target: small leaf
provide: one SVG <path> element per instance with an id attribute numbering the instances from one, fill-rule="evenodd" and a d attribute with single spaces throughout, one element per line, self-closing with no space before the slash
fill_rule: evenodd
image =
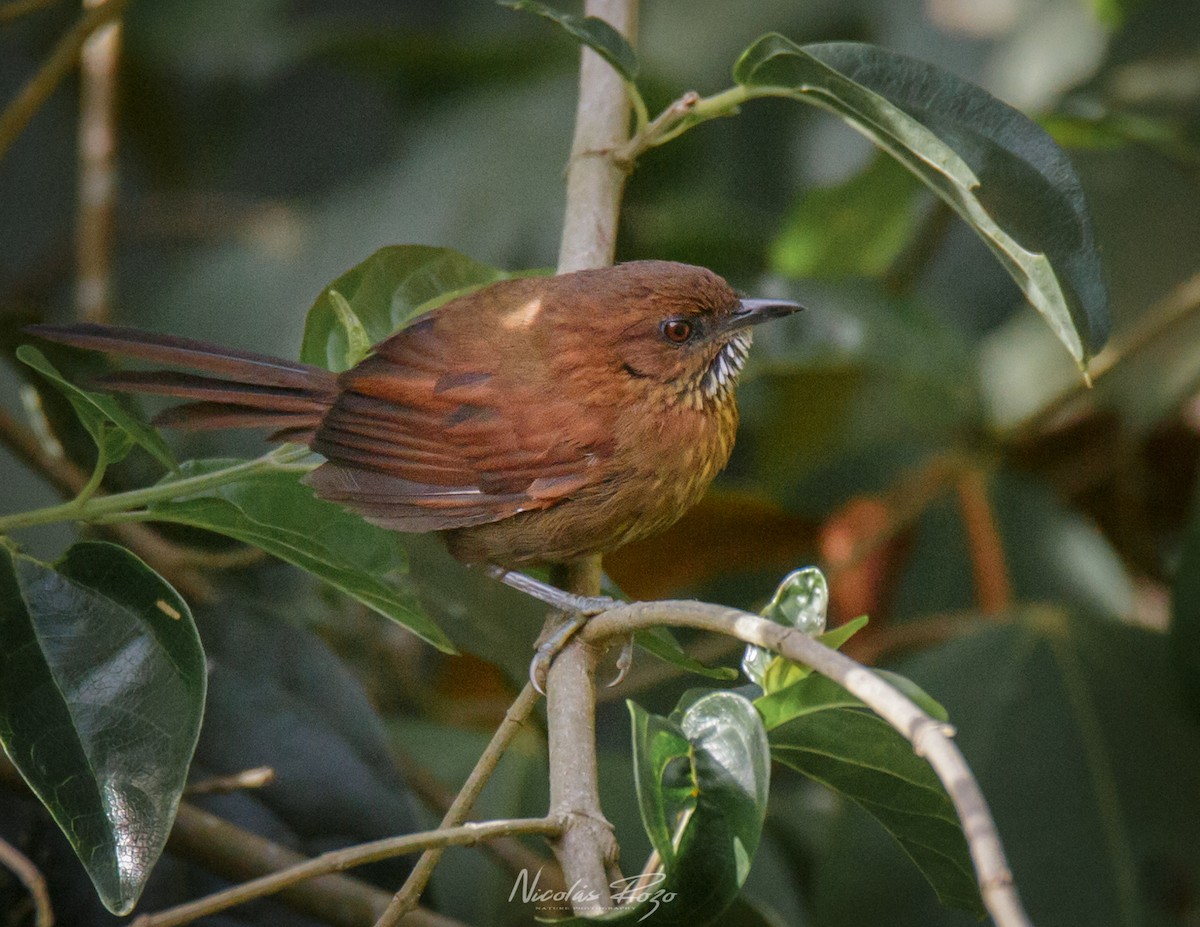
<path id="1" fill-rule="evenodd" d="M 103 449 L 107 462 L 114 463 L 123 459 L 135 444 L 142 447 L 169 469 L 176 467 L 176 460 L 163 438 L 152 428 L 131 415 L 113 397 L 81 389 L 70 382 L 35 348 L 29 345 L 22 345 L 16 349 L 16 356 L 51 382 L 67 399 L 98 447 Z"/>
<path id="2" fill-rule="evenodd" d="M 333 504 L 319 499 L 290 472 L 276 472 L 252 474 L 197 494 L 149 506 L 153 519 L 178 523 L 210 530 L 255 546 L 314 575 L 403 626 L 444 652 L 456 652 L 448 637 L 425 614 L 414 597 L 397 588 L 395 580 L 403 572 L 406 562 L 398 534 L 371 525 Z M 160 485 L 225 468 L 237 461 L 207 460 L 186 462 Z"/>
<path id="3" fill-rule="evenodd" d="M 1094 233 L 1079 180 L 1067 157 L 1041 127 L 980 88 L 934 66 L 872 46 L 855 43 L 831 43 L 800 46 L 775 33 L 761 38 L 744 53 L 734 68 L 734 79 L 758 95 L 789 96 L 834 112 L 909 169 L 960 214 L 989 247 L 1080 365 L 1105 342 L 1110 325 L 1106 288 L 1099 264 Z"/>
<path id="4" fill-rule="evenodd" d="M 329 295 L 331 304 L 342 328 L 347 341 L 347 355 L 344 362 L 347 368 L 357 365 L 369 352 L 372 345 L 365 329 L 348 302 L 336 289 L 329 289 Z"/>
<path id="5" fill-rule="evenodd" d="M 824 630 L 829 596 L 827 583 L 821 571 L 813 566 L 790 572 L 779 585 L 771 600 L 759 613 L 764 617 L 786 627 L 796 628 L 820 639 Z M 780 657 L 771 651 L 749 644 L 745 649 L 742 664 L 744 674 L 767 692 L 785 687 L 809 674 L 809 669 Z M 855 632 L 857 625 L 846 636 Z M 840 642 L 829 646 L 840 646 Z"/>
<path id="6" fill-rule="evenodd" d="M 637 55 L 626 39 L 604 20 L 592 16 L 584 17 L 562 12 L 533 0 L 499 0 L 501 5 L 514 10 L 530 12 L 554 21 L 576 39 L 597 53 L 615 69 L 625 81 L 632 83 L 637 77 L 639 66 Z"/>
<path id="7" fill-rule="evenodd" d="M 694 673 L 717 680 L 729 681 L 737 678 L 738 674 L 736 670 L 730 667 L 710 667 L 696 660 L 686 653 L 673 636 L 664 628 L 655 628 L 645 631 L 638 631 L 634 637 L 636 644 L 659 659 L 684 671 Z"/>
<path id="8" fill-rule="evenodd" d="M 0 738 L 13 762 L 58 823 L 87 870 L 104 905 L 115 914 L 126 914 L 133 908 L 169 834 L 198 736 L 205 697 L 205 658 L 187 605 L 161 577 L 125 549 L 107 543 L 83 542 L 72 547 L 52 566 L 0 547 Z"/>
<path id="9" fill-rule="evenodd" d="M 770 766 L 766 735 L 751 703 L 737 693 L 717 691 L 683 702 L 670 718 L 653 715 L 629 702 L 633 725 L 635 777 L 644 824 L 664 868 L 639 888 L 635 877 L 614 885 L 614 900 L 621 906 L 599 917 L 576 917 L 560 923 L 687 925 L 697 927 L 716 922 L 737 897 L 759 843 L 766 809 Z"/>
<path id="10" fill-rule="evenodd" d="M 887 723 L 869 713 L 845 707 L 831 707 L 798 717 L 769 732 L 772 758 L 822 783 L 860 805 L 882 824 L 920 869 L 945 904 L 984 914 L 967 845 L 952 803 L 927 761 L 915 755 L 910 744 Z"/>
<path id="11" fill-rule="evenodd" d="M 301 361 L 339 372 L 352 366 L 364 337 L 369 346 L 380 342 L 422 314 L 451 299 L 497 281 L 527 274 L 510 274 L 473 260 L 451 249 L 414 245 L 384 247 L 332 282 L 320 295 L 308 313 L 301 351 Z"/>

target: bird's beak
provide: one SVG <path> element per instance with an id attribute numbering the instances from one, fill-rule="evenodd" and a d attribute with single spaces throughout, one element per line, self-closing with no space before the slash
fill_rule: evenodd
<path id="1" fill-rule="evenodd" d="M 734 330 L 758 324 L 769 320 L 786 316 L 803 310 L 802 305 L 788 301 L 764 299 L 742 299 L 738 308 L 732 314 L 725 326 L 726 330 Z"/>

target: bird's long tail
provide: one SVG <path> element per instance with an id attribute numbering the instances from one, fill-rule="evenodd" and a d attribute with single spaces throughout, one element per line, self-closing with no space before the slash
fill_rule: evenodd
<path id="1" fill-rule="evenodd" d="M 170 371 L 134 371 L 111 374 L 97 380 L 99 386 L 117 391 L 160 395 L 192 401 L 163 411 L 155 420 L 156 424 L 187 429 L 273 428 L 271 439 L 309 444 L 338 392 L 337 375 L 318 367 L 173 336 L 149 333 L 130 328 L 90 324 L 68 325 L 31 325 L 26 331 L 52 342 L 195 370 L 216 376 Z"/>

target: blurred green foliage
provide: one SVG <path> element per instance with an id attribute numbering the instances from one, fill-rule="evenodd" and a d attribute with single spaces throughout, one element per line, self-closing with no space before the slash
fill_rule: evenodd
<path id="1" fill-rule="evenodd" d="M 1200 454 L 1195 396 L 1200 380 L 1200 6 L 1191 0 L 1017 0 L 978 5 L 964 0 L 815 2 L 643 4 L 638 77 L 652 111 L 686 88 L 708 93 L 728 85 L 732 62 L 757 36 L 774 30 L 797 41 L 866 40 L 952 69 L 1035 117 L 1069 151 L 1092 210 L 1117 328 L 1092 391 L 985 247 L 926 192 L 833 118 L 783 101 L 760 101 L 644 156 L 628 183 L 618 254 L 705 263 L 747 291 L 799 298 L 810 311 L 762 332 L 740 393 L 744 426 L 716 497 L 674 532 L 609 561 L 610 574 L 629 594 L 685 594 L 757 609 L 791 568 L 821 561 L 830 577 L 832 624 L 872 612 L 854 655 L 901 668 L 947 708 L 995 814 L 1023 895 L 1038 925 L 1191 925 L 1200 919 L 1200 797 L 1196 646 L 1200 593 L 1192 501 Z M 476 1 L 140 0 L 128 13 L 121 83 L 121 186 L 116 239 L 116 321 L 297 357 L 307 308 L 330 282 L 384 244 L 444 245 L 511 272 L 555 263 L 576 79 L 575 47 L 543 22 Z M 302 739 L 317 710 L 299 696 L 352 690 L 355 712 L 369 704 L 310 632 L 317 630 L 354 672 L 386 725 L 388 744 L 448 787 L 462 780 L 525 664 L 541 610 L 452 563 L 432 538 L 407 549 L 410 592 L 453 638 L 501 665 L 439 655 L 349 600 L 269 562 L 212 575 L 220 596 L 200 624 L 206 646 L 242 619 L 230 600 L 289 620 L 257 621 L 235 672 L 213 676 L 227 706 L 262 705 L 254 728 L 236 711 L 210 714 L 203 733 L 224 772 Z M 757 912 L 746 921 L 839 925 L 967 925 L 971 916 L 943 908 L 897 845 L 853 805 L 780 767 L 744 896 Z M 10 351 L 25 320 L 70 318 L 76 87 L 54 95 L 0 163 L 0 344 Z M 271 809 L 232 801 L 223 813 L 305 848 L 380 835 L 336 824 L 379 806 L 378 793 L 346 794 L 345 778 L 362 756 L 397 795 L 379 723 L 364 734 L 330 721 L 355 748 L 320 750 L 330 761 Z M 529 912 L 507 902 L 513 874 L 496 860 L 454 851 L 434 882 L 435 904 L 473 923 L 519 923 Z M 26 803 L 0 796 L 0 836 L 27 844 L 49 876 L 64 924 L 114 923 L 82 900 L 83 871 Z M 600 708 L 604 801 L 633 870 L 649 847 L 638 823 L 626 712 L 615 698 Z M 0 27 L 0 100 L 9 101 L 75 16 L 64 2 Z M 544 759 L 532 734 L 487 793 L 481 817 L 545 813 Z M 305 681 L 289 680 L 290 714 L 256 692 L 252 654 L 273 652 L 305 646 Z M 59 501 L 27 466 L 0 450 L 3 514 Z M 638 667 L 631 683 L 646 710 L 668 714 L 689 682 Z M 991 512 L 1009 595 L 984 601 L 979 576 L 997 567 L 978 548 L 978 502 Z M 178 457 L 253 452 L 244 435 L 178 438 Z M 107 474 L 109 489 L 146 485 L 160 470 L 137 449 Z M 165 867 L 147 889 L 157 905 L 182 900 L 194 882 Z M 274 905 L 237 911 L 227 923 L 312 924 Z M 0 370 L 0 407 L 21 418 L 22 364 Z M 22 535 L 33 554 L 57 557 L 68 532 Z M 305 810 L 334 795 L 345 804 L 304 832 Z M 87 434 L 61 434 L 67 453 L 90 469 Z M 16 910 L 23 892 L 0 872 L 0 911 Z M 169 537 L 224 552 L 213 540 L 177 529 Z M 964 472 L 985 474 L 984 499 L 972 493 Z M 848 564 L 845 545 L 866 544 L 873 554 Z M 407 795 L 386 816 L 402 826 Z"/>

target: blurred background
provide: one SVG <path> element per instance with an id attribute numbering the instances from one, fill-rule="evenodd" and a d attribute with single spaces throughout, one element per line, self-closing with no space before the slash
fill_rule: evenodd
<path id="1" fill-rule="evenodd" d="M 800 299 L 810 310 L 761 332 L 739 396 L 743 422 L 733 460 L 709 499 L 665 536 L 636 544 L 605 561 L 611 580 L 630 597 L 690 596 L 757 609 L 791 568 L 817 563 L 831 580 L 831 623 L 872 615 L 850 650 L 859 659 L 899 668 L 945 704 L 994 810 L 1024 897 L 1038 925 L 1200 925 L 1200 527 L 1192 513 L 1200 446 L 1200 5 L 1193 0 L 690 0 L 644 0 L 640 25 L 641 85 L 653 112 L 686 90 L 724 90 L 738 55 L 765 31 L 799 41 L 864 40 L 935 63 L 979 84 L 1040 122 L 1070 154 L 1090 199 L 1116 328 L 1086 390 L 1071 360 L 986 248 L 929 193 L 835 118 L 789 101 L 760 101 L 646 155 L 628 182 L 618 256 L 704 263 L 747 292 Z M 307 308 L 327 283 L 386 243 L 440 244 L 509 271 L 555 265 L 577 80 L 578 48 L 555 27 L 478 0 L 135 0 L 126 13 L 118 82 L 119 189 L 112 242 L 111 321 L 296 357 Z M 468 655 L 451 659 L 266 558 L 207 573 L 195 600 L 214 672 L 198 767 L 217 774 L 263 764 L 298 770 L 264 789 L 224 799 L 219 812 L 305 852 L 425 825 L 473 762 L 522 678 L 540 611 L 462 572 L 432 541 L 413 541 L 407 580 Z M 943 908 L 898 846 L 856 806 L 780 770 L 765 837 L 746 889 L 748 923 L 839 925 L 967 925 L 973 917 Z M 0 341 L 8 361 L 25 322 L 75 318 L 79 84 L 74 76 L 54 93 L 0 160 Z M 685 679 L 642 653 L 627 681 L 602 704 L 605 802 L 632 872 L 646 851 L 632 790 L 625 697 L 664 712 L 700 677 Z M 0 833 L 23 842 L 51 878 L 61 923 L 110 924 L 53 827 L 25 797 L 0 791 Z M 527 923 L 530 911 L 507 901 L 515 862 L 455 850 L 434 880 L 435 903 L 447 914 L 478 924 Z M 16 433 L 44 422 L 20 364 L 1 364 L 0 513 L 59 502 L 53 481 L 14 450 Z M 70 2 L 0 19 L 0 101 L 11 101 L 79 15 Z M 532 733 L 506 761 L 480 813 L 504 817 L 545 812 L 544 744 Z M 168 857 L 142 909 L 196 895 L 212 880 L 191 863 Z M 174 436 L 182 457 L 258 453 L 253 436 Z M 211 924 L 319 923 L 271 904 L 233 912 Z M 88 444 L 43 397 L 67 458 L 87 469 Z M 73 536 L 62 527 L 21 534 L 29 552 L 52 558 Z M 26 924 L 20 889 L 0 872 L 0 925 Z M 135 456 L 111 471 L 110 487 L 143 485 L 153 471 Z M 735 664 L 734 648 L 703 638 L 688 643 L 705 660 Z M 173 531 L 167 542 L 229 555 L 216 541 Z M 375 875 L 393 887 L 400 866 Z"/>

